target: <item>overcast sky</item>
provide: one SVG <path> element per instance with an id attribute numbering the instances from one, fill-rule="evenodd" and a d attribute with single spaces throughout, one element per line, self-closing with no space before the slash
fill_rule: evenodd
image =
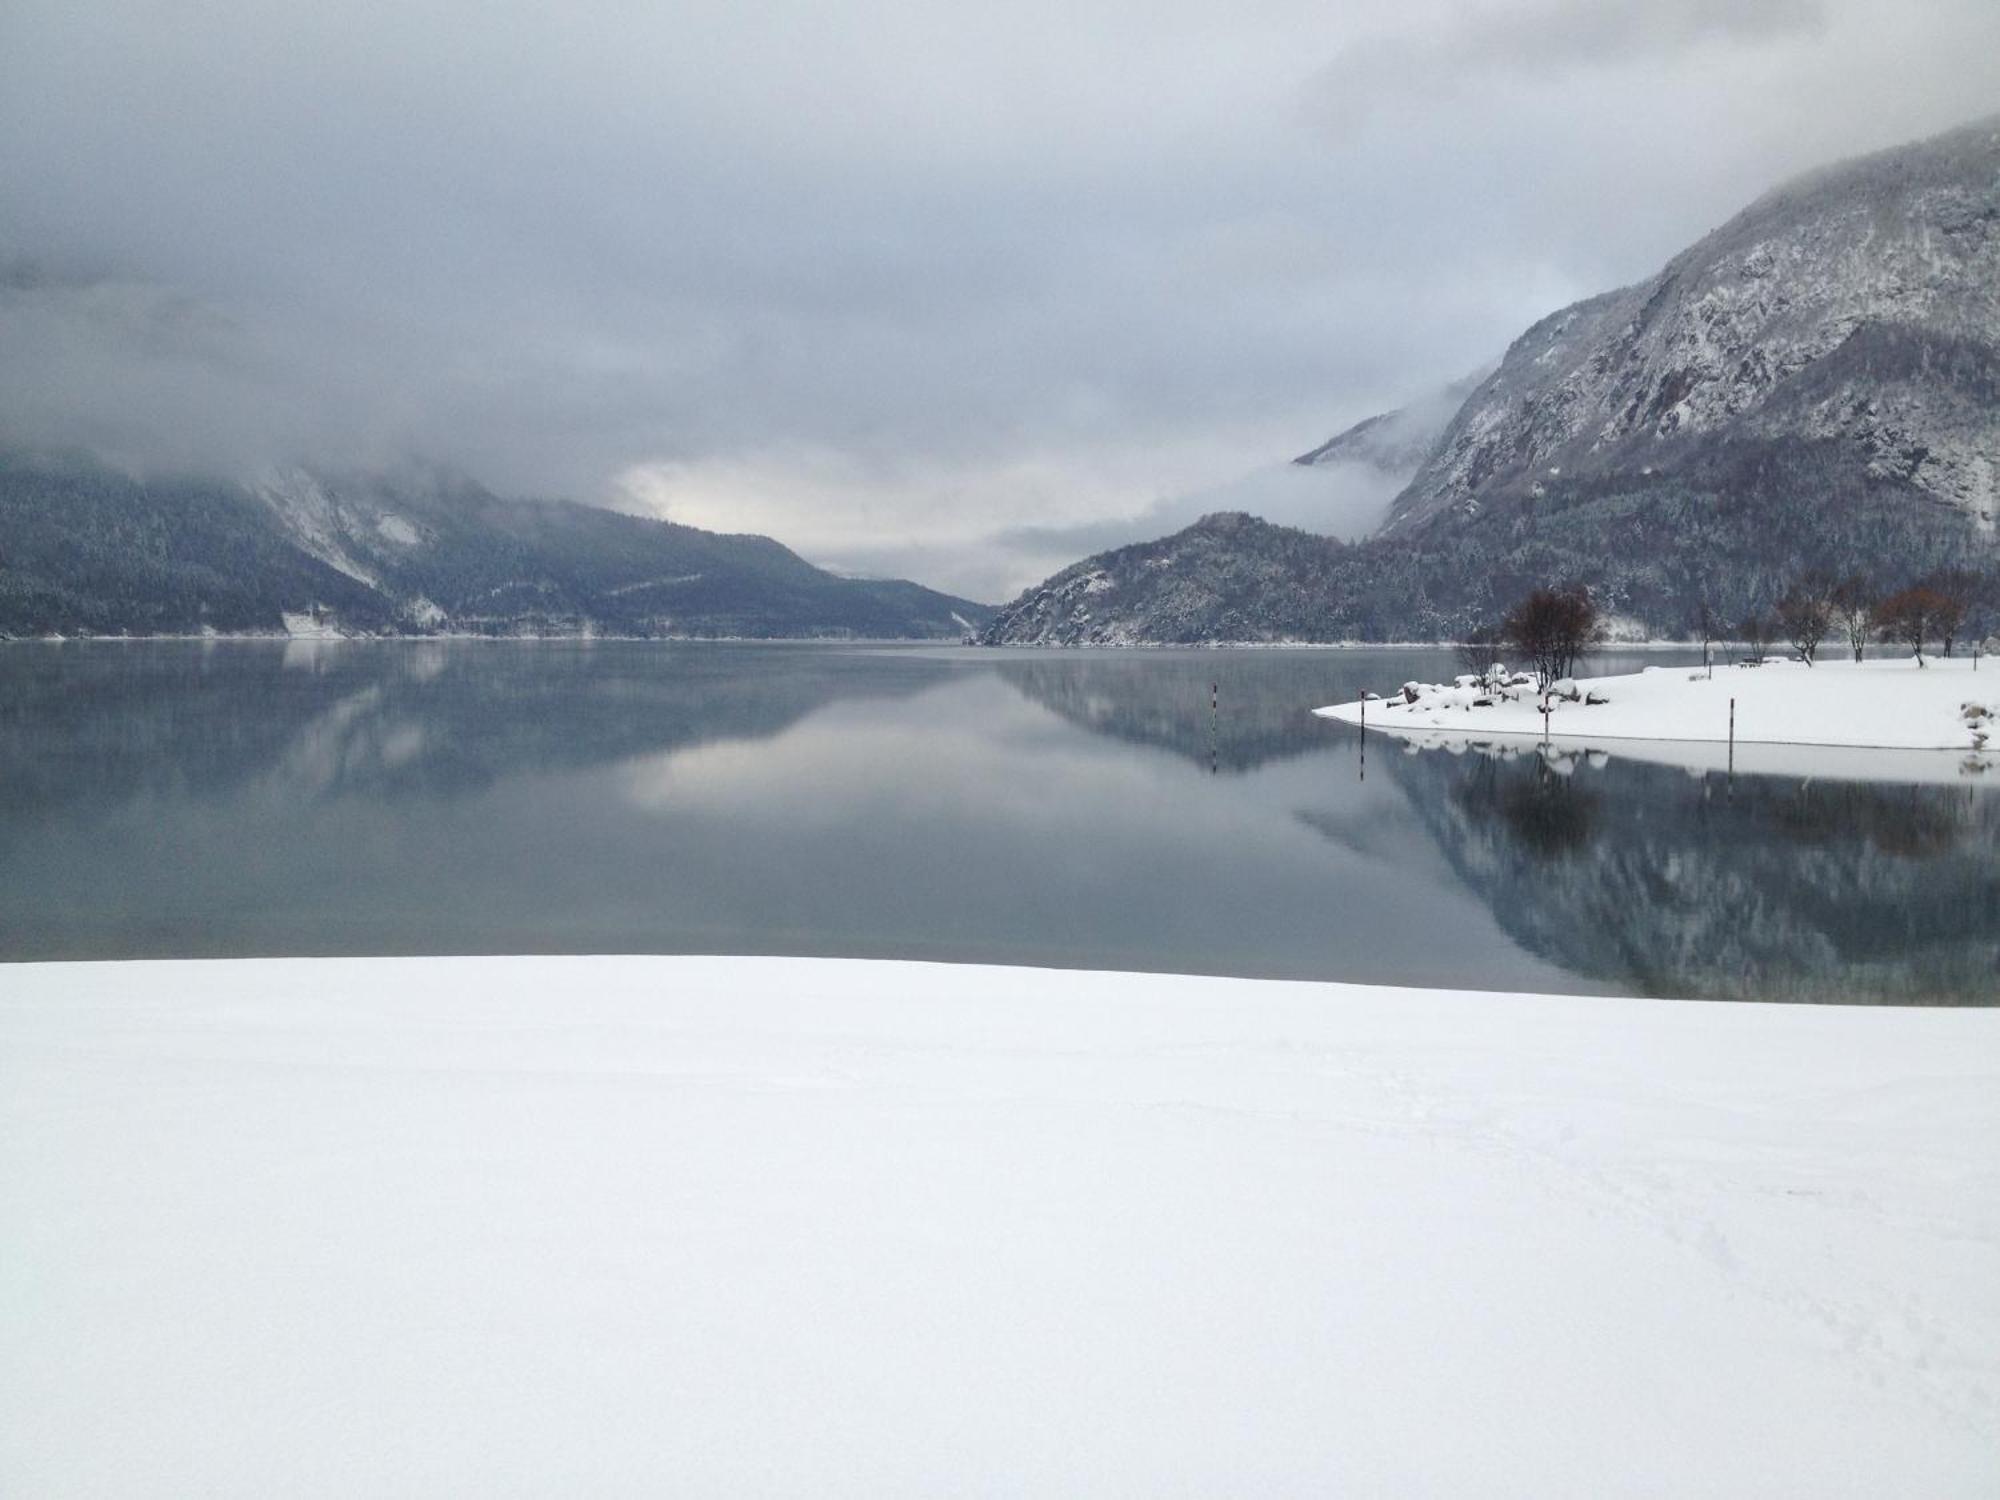
<path id="1" fill-rule="evenodd" d="M 1636 279 L 1789 172 L 2000 111 L 2000 5 L 1993 0 L 1230 0 L 1021 0 L 972 6 L 943 0 L 509 4 L 506 0 L 160 0 L 0 0 L 0 433 L 13 442 L 84 444 L 134 465 L 244 468 L 287 457 L 367 465 L 415 454 L 458 465 L 502 492 L 570 495 L 721 529 L 766 531 L 828 565 L 896 573 L 995 600 L 1104 540 L 1221 499 L 1311 520 L 1271 467 L 1351 421 L 1489 363 L 1530 320 L 1576 297 Z"/>

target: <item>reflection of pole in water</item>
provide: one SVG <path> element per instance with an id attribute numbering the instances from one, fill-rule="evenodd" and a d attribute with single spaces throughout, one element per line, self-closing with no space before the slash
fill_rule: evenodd
<path id="1" fill-rule="evenodd" d="M 1219 685 L 1212 680 L 1211 684 L 1210 721 L 1210 771 L 1212 776 L 1219 774 Z"/>

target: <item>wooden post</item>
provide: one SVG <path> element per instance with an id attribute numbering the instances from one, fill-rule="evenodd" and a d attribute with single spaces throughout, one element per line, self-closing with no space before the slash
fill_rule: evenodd
<path id="1" fill-rule="evenodd" d="M 1734 735 L 1736 712 L 1736 699 L 1732 696 L 1729 701 L 1728 760 L 1729 773 L 1733 776 L 1733 757 Z"/>

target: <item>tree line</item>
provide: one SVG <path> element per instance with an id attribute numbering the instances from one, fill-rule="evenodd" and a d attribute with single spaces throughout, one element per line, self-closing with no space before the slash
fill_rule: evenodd
<path id="1" fill-rule="evenodd" d="M 2000 594 L 1994 578 L 1961 567 L 1935 570 L 1908 587 L 1886 592 L 1858 574 L 1836 579 L 1824 573 L 1806 572 L 1794 578 L 1771 611 L 1749 611 L 1732 633 L 1759 657 L 1776 642 L 1788 643 L 1809 667 L 1828 638 L 1844 639 L 1853 660 L 1861 661 L 1871 640 L 1908 647 L 1921 666 L 1926 646 L 1935 642 L 1947 658 L 1961 641 L 1970 640 L 1976 654 L 1993 624 Z M 1705 648 L 1722 633 L 1703 605 L 1698 605 L 1694 623 Z"/>
<path id="2" fill-rule="evenodd" d="M 1688 615 L 1687 634 L 1702 646 L 1706 663 L 1717 644 L 1742 643 L 1751 660 L 1761 660 L 1779 641 L 1790 645 L 1804 664 L 1812 666 L 1828 639 L 1843 640 L 1855 661 L 1861 661 L 1871 640 L 1908 647 L 1922 666 L 1926 647 L 1934 643 L 1945 658 L 1966 641 L 1977 656 L 1989 631 L 2000 625 L 2000 579 L 1963 568 L 1938 569 L 1908 587 L 1886 592 L 1858 574 L 1837 579 L 1812 570 L 1795 576 L 1771 610 L 1753 610 L 1727 625 L 1704 597 Z M 1587 586 L 1570 583 L 1532 588 L 1496 623 L 1470 629 L 1458 646 L 1459 660 L 1471 671 L 1484 674 L 1505 651 L 1533 672 L 1543 693 L 1572 674 L 1578 662 L 1605 639 L 1604 615 Z"/>

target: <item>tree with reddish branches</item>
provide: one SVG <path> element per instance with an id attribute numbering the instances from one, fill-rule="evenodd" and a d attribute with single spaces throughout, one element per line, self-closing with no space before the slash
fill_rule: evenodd
<path id="1" fill-rule="evenodd" d="M 1924 665 L 1923 645 L 1936 634 L 1940 615 L 1951 607 L 1943 597 L 1926 586 L 1916 585 L 1881 601 L 1876 610 L 1877 628 L 1885 640 L 1910 646 L 1920 667 Z"/>
<path id="2" fill-rule="evenodd" d="M 1921 583 L 1936 597 L 1936 614 L 1931 623 L 1933 632 L 1942 647 L 1942 655 L 1950 658 L 1954 644 L 1980 592 L 1982 581 L 1977 575 L 1963 568 L 1947 568 L 1928 575 Z"/>

